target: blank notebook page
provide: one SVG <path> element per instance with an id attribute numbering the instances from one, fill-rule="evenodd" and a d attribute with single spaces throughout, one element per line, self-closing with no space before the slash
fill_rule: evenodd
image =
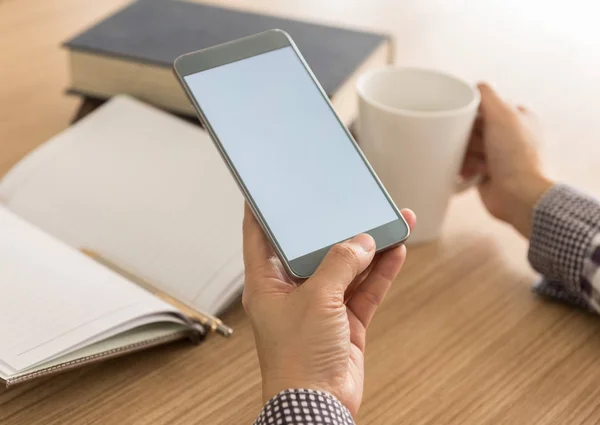
<path id="1" fill-rule="evenodd" d="M 226 288 L 241 288 L 243 268 L 241 245 L 241 229 L 243 210 L 243 198 L 208 135 L 198 127 L 129 97 L 117 96 L 73 126 L 56 136 L 29 155 L 8 174 L 0 185 L 0 199 L 9 209 L 74 247 L 94 250 L 114 263 L 147 280 L 171 295 L 206 312 L 215 313 L 225 306 L 218 302 Z"/>
<path id="2" fill-rule="evenodd" d="M 157 313 L 175 311 L 172 307 L 58 240 L 47 234 L 0 206 L 0 372 L 11 374 L 52 357 L 128 321 Z"/>

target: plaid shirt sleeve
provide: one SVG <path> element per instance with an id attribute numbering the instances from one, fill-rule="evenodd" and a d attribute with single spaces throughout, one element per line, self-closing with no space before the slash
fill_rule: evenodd
<path id="1" fill-rule="evenodd" d="M 266 403 L 253 425 L 326 425 L 356 425 L 350 413 L 345 406 L 333 396 L 327 393 L 308 389 L 289 389 L 281 392 Z"/>
<path id="2" fill-rule="evenodd" d="M 563 185 L 555 185 L 539 201 L 534 212 L 528 257 L 531 264 L 544 278 L 534 286 L 534 291 L 542 295 L 599 313 L 600 307 L 600 203 L 592 198 Z"/>

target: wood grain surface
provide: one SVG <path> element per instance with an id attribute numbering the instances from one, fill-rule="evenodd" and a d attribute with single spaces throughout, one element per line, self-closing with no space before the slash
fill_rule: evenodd
<path id="1" fill-rule="evenodd" d="M 374 321 L 368 337 L 365 398 L 357 420 L 361 424 L 600 424 L 600 321 L 596 317 L 535 298 L 528 288 L 536 277 L 525 261 L 527 245 L 512 230 L 488 217 L 473 191 L 456 197 L 451 205 L 443 237 L 436 243 L 409 248 L 408 262 Z M 584 0 L 565 2 L 502 0 L 478 2 L 431 0 L 226 0 L 218 4 L 294 17 L 395 33 L 398 64 L 433 66 L 473 79 L 488 79 L 511 98 L 538 111 L 548 132 L 542 155 L 554 176 L 600 194 L 600 125 L 595 109 L 600 90 L 596 80 L 600 66 L 600 32 Z M 213 337 L 197 347 L 183 343 L 122 358 L 0 393 L 0 425 L 109 424 L 250 424 L 261 408 L 260 377 L 250 324 L 240 306 L 234 306 L 224 318 L 236 331 L 232 338 Z M 0 0 L 0 176 L 32 149 L 67 126 L 79 104 L 77 98 L 64 95 L 68 82 L 67 58 L 59 43 L 127 2 L 123 0 Z"/>

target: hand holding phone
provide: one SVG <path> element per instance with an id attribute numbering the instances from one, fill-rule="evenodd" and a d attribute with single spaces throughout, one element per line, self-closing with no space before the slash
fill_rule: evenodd
<path id="1" fill-rule="evenodd" d="M 281 30 L 273 30 L 176 58 L 174 66 L 176 74 L 243 193 L 252 211 L 288 273 L 294 277 L 306 278 L 312 275 L 333 245 L 361 233 L 368 233 L 374 238 L 378 252 L 402 243 L 409 235 L 409 227 L 346 128 L 335 113 L 327 97 L 289 36 Z"/>
<path id="2" fill-rule="evenodd" d="M 265 402 L 283 390 L 294 388 L 305 388 L 324 391 L 335 396 L 355 415 L 361 402 L 364 376 L 364 355 L 366 332 L 379 305 L 383 300 L 402 266 L 407 251 L 403 245 L 380 254 L 374 262 L 375 249 L 374 242 L 370 236 L 362 234 L 331 249 L 315 273 L 299 287 L 292 285 L 278 261 L 274 260 L 272 248 L 251 211 L 246 207 L 244 222 L 244 258 L 246 266 L 246 281 L 242 300 L 253 325 L 262 375 L 263 398 Z M 411 211 L 403 210 L 403 215 L 411 227 L 415 225 L 415 216 Z"/>

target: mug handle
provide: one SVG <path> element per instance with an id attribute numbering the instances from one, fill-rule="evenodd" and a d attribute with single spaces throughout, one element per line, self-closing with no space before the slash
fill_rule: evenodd
<path id="1" fill-rule="evenodd" d="M 482 180 L 482 176 L 478 174 L 479 175 L 474 175 L 474 176 L 467 180 L 458 178 L 455 184 L 455 193 L 460 193 L 465 191 L 470 188 L 478 185 Z"/>

